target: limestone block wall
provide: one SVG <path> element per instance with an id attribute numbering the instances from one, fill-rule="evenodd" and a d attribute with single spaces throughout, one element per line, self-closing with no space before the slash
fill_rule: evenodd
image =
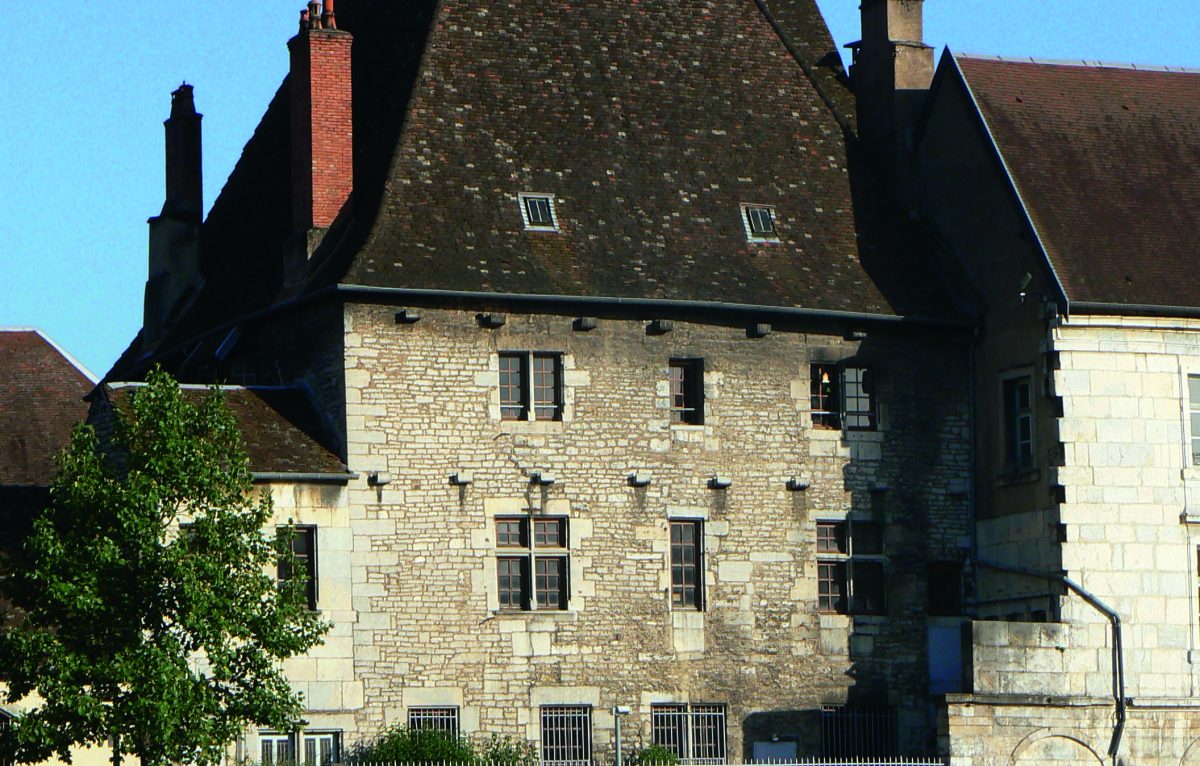
<path id="1" fill-rule="evenodd" d="M 1194 697 L 1197 693 L 1196 653 L 1197 645 L 1197 555 L 1200 538 L 1194 500 L 1200 469 L 1192 464 L 1187 377 L 1200 372 L 1200 323 L 1193 320 L 1143 319 L 1115 317 L 1072 317 L 1054 331 L 1052 341 L 1058 367 L 1053 374 L 1054 393 L 1062 399 L 1061 427 L 1062 463 L 1054 480 L 1064 488 L 1060 512 L 1066 539 L 1061 545 L 1063 566 L 1071 576 L 1123 615 L 1129 694 L 1136 697 Z M 1077 599 L 1066 599 L 1062 617 L 1071 622 L 1096 619 L 1094 611 Z"/>
<path id="2" fill-rule="evenodd" d="M 946 340 L 880 333 L 861 341 L 788 331 L 750 340 L 743 329 L 676 322 L 669 334 L 649 335 L 643 321 L 603 319 L 590 333 L 572 330 L 572 317 L 511 315 L 500 329 L 482 329 L 473 312 L 425 309 L 419 323 L 397 325 L 392 307 L 348 306 L 344 320 L 347 463 L 363 477 L 349 487 L 354 673 L 364 689 L 352 736 L 368 737 L 418 705 L 459 705 L 464 733 L 512 735 L 538 741 L 542 704 L 592 705 L 595 753 L 611 749 L 613 704 L 635 708 L 623 724 L 630 747 L 649 741 L 650 706 L 657 702 L 726 704 L 730 757 L 739 760 L 755 741 L 789 737 L 810 753 L 820 735 L 815 719 L 822 704 L 870 701 L 900 707 L 907 750 L 922 750 L 929 731 L 925 645 L 926 561 L 960 560 L 968 539 L 965 486 L 970 470 L 964 351 Z M 888 613 L 877 618 L 819 614 L 817 609 L 816 522 L 850 517 L 887 523 Z M 569 607 L 561 611 L 510 612 L 499 609 L 495 518 L 527 514 L 568 518 Z M 814 430 L 809 410 L 809 363 L 853 358 L 876 371 L 881 430 L 850 434 Z M 514 422 L 500 419 L 498 351 L 561 353 L 564 390 L 560 421 Z M 679 519 L 702 521 L 704 610 L 674 608 L 670 600 L 669 529 Z M 704 425 L 671 425 L 667 366 L 674 357 L 704 358 Z M 392 477 L 386 486 L 369 486 L 365 477 L 376 470 Z M 715 474 L 732 481 L 726 490 L 709 486 Z M 647 486 L 630 486 L 634 472 L 650 479 Z M 554 476 L 553 484 L 535 484 L 534 474 Z M 788 490 L 794 476 L 809 489 Z"/>
<path id="3" fill-rule="evenodd" d="M 982 695 L 1025 695 L 1045 697 L 1103 697 L 1112 695 L 1111 642 L 1107 623 L 1099 622 L 1066 624 L 992 621 L 972 622 L 973 654 L 973 691 Z"/>

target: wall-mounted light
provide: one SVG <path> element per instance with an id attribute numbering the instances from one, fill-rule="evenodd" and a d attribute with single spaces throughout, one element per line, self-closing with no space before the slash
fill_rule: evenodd
<path id="1" fill-rule="evenodd" d="M 461 470 L 450 475 L 450 484 L 457 486 L 463 486 L 470 485 L 474 481 L 472 471 Z"/>
<path id="2" fill-rule="evenodd" d="M 377 471 L 368 473 L 368 485 L 378 487 L 384 486 L 390 484 L 393 480 L 392 475 L 387 472 Z"/>
<path id="3" fill-rule="evenodd" d="M 708 481 L 708 487 L 715 490 L 724 490 L 728 488 L 732 485 L 732 479 L 727 476 L 716 474 Z"/>
<path id="4" fill-rule="evenodd" d="M 553 485 L 556 480 L 554 474 L 547 472 L 533 472 L 530 477 L 531 484 L 532 483 L 539 486 L 546 486 Z"/>
<path id="5" fill-rule="evenodd" d="M 648 486 L 652 480 L 652 475 L 648 472 L 642 471 L 638 471 L 628 476 L 628 482 L 630 486 L 640 488 Z"/>

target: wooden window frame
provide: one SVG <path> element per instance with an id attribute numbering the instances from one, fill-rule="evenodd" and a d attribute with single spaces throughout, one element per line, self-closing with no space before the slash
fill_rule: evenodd
<path id="1" fill-rule="evenodd" d="M 672 358 L 669 363 L 669 374 L 671 405 L 671 424 L 676 425 L 702 425 L 704 421 L 704 360 L 700 358 Z"/>
<path id="2" fill-rule="evenodd" d="M 876 522 L 848 519 L 844 520 L 818 520 L 816 530 L 818 596 L 817 607 L 821 613 L 856 615 L 883 615 L 887 614 L 886 584 L 887 564 L 883 525 Z M 859 542 L 856 547 L 856 528 Z"/>
<path id="3" fill-rule="evenodd" d="M 878 402 L 875 387 L 875 377 L 872 367 L 859 364 L 843 362 L 839 363 L 813 362 L 810 366 L 810 411 L 813 427 L 820 430 L 877 431 L 879 427 Z"/>
<path id="4" fill-rule="evenodd" d="M 529 231 L 552 232 L 559 232 L 559 226 L 555 197 L 551 194 L 523 192 L 518 195 L 520 211 L 524 228 Z"/>
<path id="5" fill-rule="evenodd" d="M 558 352 L 500 351 L 498 357 L 501 420 L 516 422 L 525 421 L 539 421 L 546 422 L 561 421 L 564 407 L 563 354 Z"/>
<path id="6" fill-rule="evenodd" d="M 1027 369 L 1006 374 L 1000 379 L 1001 405 L 1004 470 L 1008 473 L 1024 473 L 1036 469 L 1036 426 L 1033 372 Z M 1019 397 L 1023 388 L 1027 400 L 1023 404 Z"/>
<path id="7" fill-rule="evenodd" d="M 704 533 L 704 521 L 697 519 L 672 519 L 669 523 L 669 550 L 671 581 L 671 603 L 672 609 L 703 611 L 705 606 Z M 690 530 L 692 538 L 689 542 L 683 538 L 683 530 Z M 689 572 L 692 580 L 689 585 L 687 578 Z"/>
<path id="8" fill-rule="evenodd" d="M 508 612 L 543 611 L 564 611 L 569 608 L 570 594 L 570 555 L 569 518 L 564 516 L 522 515 L 518 516 L 497 516 L 494 520 L 497 542 L 497 588 L 499 610 Z M 538 544 L 538 526 L 554 525 L 558 527 L 555 537 L 560 545 L 549 543 L 550 535 L 541 532 L 542 544 Z M 518 545 L 512 544 L 512 524 L 518 525 Z M 556 567 L 556 572 L 548 571 L 549 566 Z M 513 578 L 519 583 L 514 587 Z"/>
<path id="9" fill-rule="evenodd" d="M 298 564 L 301 565 L 306 577 L 306 597 L 308 608 L 312 611 L 317 611 L 319 598 L 318 559 L 318 537 L 316 525 L 294 525 L 291 543 L 292 553 Z M 277 562 L 277 582 L 281 583 L 290 579 L 291 575 L 285 562 Z M 277 529 L 277 535 L 281 536 L 290 528 L 280 525 Z M 307 550 L 297 551 L 297 541 L 305 542 Z"/>

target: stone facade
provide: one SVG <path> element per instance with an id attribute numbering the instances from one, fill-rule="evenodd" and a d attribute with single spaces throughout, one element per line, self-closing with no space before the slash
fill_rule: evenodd
<path id="1" fill-rule="evenodd" d="M 344 309 L 346 463 L 359 476 L 344 489 L 271 486 L 280 519 L 318 525 L 320 608 L 335 624 L 325 646 L 289 663 L 289 673 L 310 704 L 309 730 L 340 729 L 345 746 L 368 739 L 420 706 L 456 706 L 462 732 L 475 740 L 494 734 L 540 742 L 543 705 L 590 706 L 592 752 L 611 756 L 614 704 L 633 707 L 622 726 L 631 749 L 651 741 L 651 706 L 662 702 L 723 705 L 730 761 L 749 758 L 756 742 L 795 741 L 798 754 L 820 753 L 822 705 L 879 705 L 897 709 L 902 753 L 928 752 L 936 722 L 929 718 L 926 562 L 962 560 L 968 537 L 969 428 L 962 341 L 885 327 L 854 341 L 822 332 L 787 331 L 751 339 L 743 328 L 677 321 L 669 332 L 652 335 L 642 319 L 602 318 L 591 331 L 579 330 L 570 315 L 508 314 L 504 326 L 487 330 L 470 310 L 424 309 L 419 322 L 396 323 L 394 306 L 347 304 Z M 567 518 L 568 604 L 563 610 L 511 611 L 500 607 L 496 518 Z M 851 518 L 885 524 L 886 608 L 880 615 L 831 614 L 818 611 L 816 523 Z M 810 363 L 851 361 L 873 370 L 880 428 L 871 432 L 814 429 L 810 413 Z M 501 416 L 499 355 L 502 351 L 550 353 L 561 359 L 562 407 L 559 421 L 504 420 Z M 704 608 L 671 606 L 670 524 L 700 522 Z M 670 359 L 703 359 L 703 425 L 672 424 L 668 376 Z M 243 745 L 257 755 L 253 735 Z"/>

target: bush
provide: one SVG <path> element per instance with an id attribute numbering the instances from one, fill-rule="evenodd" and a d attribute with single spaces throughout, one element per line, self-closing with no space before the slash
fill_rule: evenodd
<path id="1" fill-rule="evenodd" d="M 676 766 L 679 762 L 679 758 L 677 754 L 664 746 L 655 744 L 643 748 L 634 755 L 635 763 L 644 765 L 655 764 L 663 764 L 667 766 Z"/>
<path id="2" fill-rule="evenodd" d="M 465 739 L 440 730 L 426 728 L 412 729 L 400 723 L 386 730 L 373 744 L 358 747 L 354 755 L 354 761 L 373 763 L 390 762 L 429 762 L 473 764 L 480 759 L 472 745 Z"/>
<path id="3" fill-rule="evenodd" d="M 539 759 L 536 746 L 527 741 L 493 735 L 491 739 L 482 749 L 480 756 L 482 760 L 489 763 L 510 764 L 521 766 L 537 763 Z"/>

